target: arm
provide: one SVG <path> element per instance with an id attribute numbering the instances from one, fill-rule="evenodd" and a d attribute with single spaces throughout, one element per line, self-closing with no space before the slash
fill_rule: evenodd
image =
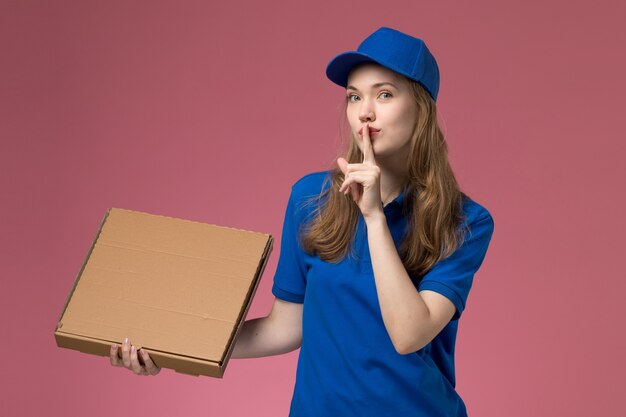
<path id="1" fill-rule="evenodd" d="M 380 178 L 381 174 L 380 168 L 376 163 L 369 136 L 369 128 L 367 124 L 362 129 L 362 139 L 359 143 L 364 155 L 363 164 L 350 164 L 343 158 L 338 158 L 337 163 L 346 177 L 338 192 L 351 193 L 365 220 L 368 232 L 368 242 L 378 297 L 384 323 L 394 346 L 399 353 L 406 354 L 420 349 L 427 345 L 445 326 L 451 319 L 458 319 L 465 306 L 465 302 L 475 273 L 484 259 L 494 228 L 493 218 L 484 208 L 478 212 L 475 221 L 471 223 L 472 237 L 468 240 L 450 256 L 438 262 L 422 279 L 419 286 L 420 292 L 415 288 L 399 256 L 388 227 L 381 200 Z"/>
<path id="2" fill-rule="evenodd" d="M 337 160 L 339 167 L 345 175 L 345 179 L 338 192 L 352 193 L 353 200 L 357 203 L 366 223 L 369 248 L 379 302 L 384 323 L 395 349 L 401 354 L 406 354 L 420 349 L 429 343 L 451 319 L 457 308 L 449 299 L 432 291 L 424 290 L 418 293 L 402 263 L 388 228 L 381 200 L 380 179 L 381 171 L 376 162 L 369 135 L 369 128 L 367 124 L 362 129 L 363 135 L 360 143 L 364 157 L 362 164 L 349 164 L 343 157 Z"/>
<path id="3" fill-rule="evenodd" d="M 428 344 L 445 326 L 453 316 L 456 309 L 454 305 L 448 298 L 434 291 L 425 290 L 418 292 L 411 280 L 399 256 L 391 235 L 383 211 L 379 215 L 367 219 L 368 242 L 379 301 L 384 322 L 393 344 L 399 354 L 406 354 L 419 350 Z"/>
<path id="4" fill-rule="evenodd" d="M 236 342 L 231 358 L 251 358 L 277 355 L 290 352 L 300 347 L 302 342 L 302 313 L 303 305 L 289 302 L 276 298 L 269 316 L 245 321 Z"/>

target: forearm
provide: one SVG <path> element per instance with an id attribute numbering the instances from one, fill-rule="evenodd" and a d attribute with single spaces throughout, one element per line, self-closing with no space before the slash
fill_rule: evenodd
<path id="1" fill-rule="evenodd" d="M 237 337 L 231 358 L 252 358 L 270 356 L 282 354 L 295 350 L 300 346 L 299 342 L 296 337 L 280 327 L 279 322 L 274 321 L 267 317 L 262 317 L 245 321 L 241 330 Z"/>
<path id="2" fill-rule="evenodd" d="M 394 345 L 399 352 L 413 345 L 417 337 L 421 337 L 419 325 L 425 323 L 429 316 L 429 310 L 410 278 L 401 260 L 388 227 L 385 216 L 381 215 L 367 220 L 367 227 L 368 243 L 380 307 L 385 325 Z"/>

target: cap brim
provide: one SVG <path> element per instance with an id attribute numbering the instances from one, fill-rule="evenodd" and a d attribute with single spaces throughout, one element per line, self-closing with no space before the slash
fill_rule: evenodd
<path id="1" fill-rule="evenodd" d="M 367 62 L 380 63 L 365 54 L 351 51 L 352 52 L 346 52 L 338 55 L 329 62 L 326 69 L 326 75 L 334 83 L 343 87 L 347 87 L 347 82 L 350 71 L 358 64 Z"/>

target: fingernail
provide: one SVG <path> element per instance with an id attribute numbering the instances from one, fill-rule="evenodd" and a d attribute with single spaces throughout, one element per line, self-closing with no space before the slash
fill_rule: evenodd
<path id="1" fill-rule="evenodd" d="M 136 351 L 136 350 L 135 346 L 132 346 L 132 352 L 135 353 Z"/>
<path id="2" fill-rule="evenodd" d="M 128 338 L 125 338 L 124 343 L 126 345 L 128 345 Z"/>

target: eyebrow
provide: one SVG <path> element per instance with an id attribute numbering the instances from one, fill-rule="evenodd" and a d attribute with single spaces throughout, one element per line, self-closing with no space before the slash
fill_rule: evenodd
<path id="1" fill-rule="evenodd" d="M 372 85 L 372 88 L 376 88 L 380 87 L 384 85 L 389 85 L 393 87 L 398 90 L 399 90 L 397 86 L 392 83 L 388 82 L 381 82 Z M 360 91 L 358 89 L 351 85 L 349 85 L 345 88 L 347 89 L 351 89 L 356 91 Z"/>

